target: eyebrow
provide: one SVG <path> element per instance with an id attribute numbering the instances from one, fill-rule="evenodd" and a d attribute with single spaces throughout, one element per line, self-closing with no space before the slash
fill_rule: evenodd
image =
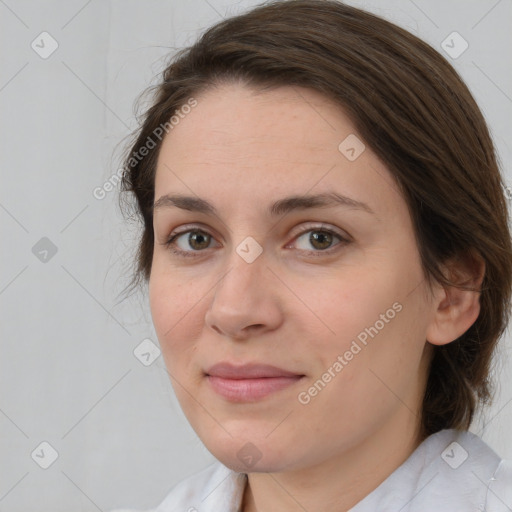
<path id="1" fill-rule="evenodd" d="M 366 204 L 362 202 L 334 192 L 311 195 L 293 195 L 278 200 L 269 206 L 268 213 L 273 217 L 288 213 L 295 210 L 301 210 L 313 208 L 324 208 L 338 206 L 343 206 L 350 209 L 355 209 L 374 214 L 374 211 Z M 184 210 L 213 215 L 218 215 L 217 209 L 210 203 L 204 199 L 197 197 L 175 194 L 171 195 L 165 194 L 156 201 L 153 206 L 153 212 L 167 208 L 176 207 Z"/>

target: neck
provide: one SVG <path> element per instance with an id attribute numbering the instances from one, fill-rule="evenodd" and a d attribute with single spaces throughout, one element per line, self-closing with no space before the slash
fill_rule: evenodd
<path id="1" fill-rule="evenodd" d="M 423 440 L 419 432 L 419 424 L 416 418 L 408 409 L 404 408 L 403 416 L 388 423 L 341 454 L 336 454 L 316 466 L 278 473 L 250 473 L 244 495 L 242 512 L 258 512 L 271 510 L 275 512 L 301 512 L 312 510 L 316 512 L 325 512 L 329 511 L 346 512 L 371 492 L 408 458 Z"/>

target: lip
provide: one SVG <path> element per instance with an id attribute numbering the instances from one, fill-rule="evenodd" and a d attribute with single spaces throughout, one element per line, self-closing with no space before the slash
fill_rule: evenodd
<path id="1" fill-rule="evenodd" d="M 296 377 L 302 375 L 270 365 L 251 363 L 237 366 L 226 362 L 222 362 L 214 365 L 208 369 L 205 373 L 210 376 L 218 377 L 226 379 L 246 379 L 286 377 Z"/>
<path id="2" fill-rule="evenodd" d="M 304 375 L 288 371 L 274 366 L 262 364 L 247 364 L 238 366 L 227 363 L 219 363 L 209 368 L 205 373 L 208 381 L 214 391 L 229 401 L 238 402 L 250 402 L 259 400 L 271 394 L 284 389 L 292 385 L 301 380 Z"/>

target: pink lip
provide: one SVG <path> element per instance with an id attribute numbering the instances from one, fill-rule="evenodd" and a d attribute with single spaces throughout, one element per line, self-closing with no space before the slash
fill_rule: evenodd
<path id="1" fill-rule="evenodd" d="M 219 363 L 207 370 L 206 375 L 208 380 L 214 391 L 229 400 L 234 402 L 255 401 L 260 399 L 272 393 L 283 389 L 295 383 L 305 375 L 295 373 L 268 365 L 254 364 L 248 364 L 240 366 L 235 366 L 228 363 Z"/>

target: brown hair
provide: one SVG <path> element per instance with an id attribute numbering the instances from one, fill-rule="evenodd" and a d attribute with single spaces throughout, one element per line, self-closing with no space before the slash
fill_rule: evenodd
<path id="1" fill-rule="evenodd" d="M 152 212 L 156 163 L 162 139 L 155 137 L 155 130 L 169 122 L 170 117 L 193 96 L 224 82 L 238 81 L 252 87 L 302 86 L 319 91 L 342 106 L 355 125 L 359 135 L 373 150 L 393 175 L 408 205 L 426 278 L 448 286 L 452 284 L 440 269 L 443 262 L 476 253 L 484 260 L 486 268 L 480 296 L 481 312 L 474 324 L 461 337 L 447 345 L 434 347 L 422 409 L 423 434 L 428 435 L 445 428 L 469 429 L 478 402 L 489 402 L 490 395 L 489 371 L 495 347 L 508 322 L 512 281 L 512 247 L 505 196 L 493 144 L 483 116 L 468 89 L 451 65 L 429 45 L 397 26 L 368 12 L 331 0 L 286 0 L 263 4 L 241 15 L 224 20 L 206 31 L 195 44 L 178 52 L 164 71 L 152 105 L 147 111 L 125 162 L 122 190 L 136 196 L 135 212 L 143 222 L 132 287 L 150 277 L 154 241 Z M 150 140 L 158 139 L 154 148 L 141 158 L 138 151 Z"/>

